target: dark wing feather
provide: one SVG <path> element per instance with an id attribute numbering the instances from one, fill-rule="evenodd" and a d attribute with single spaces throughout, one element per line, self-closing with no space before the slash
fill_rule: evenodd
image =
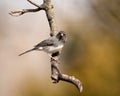
<path id="1" fill-rule="evenodd" d="M 53 40 L 48 39 L 46 40 L 45 40 L 41 42 L 34 46 L 35 48 L 48 46 L 53 46 L 54 44 Z"/>

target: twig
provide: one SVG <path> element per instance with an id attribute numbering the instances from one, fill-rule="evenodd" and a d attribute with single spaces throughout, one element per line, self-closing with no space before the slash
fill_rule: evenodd
<path id="1" fill-rule="evenodd" d="M 9 14 L 13 16 L 17 16 L 16 17 L 24 14 L 30 12 L 36 12 L 42 10 L 44 8 L 37 8 L 35 9 L 24 9 L 15 11 L 11 11 Z"/>
<path id="2" fill-rule="evenodd" d="M 50 36 L 54 36 L 57 32 L 57 29 L 55 21 L 54 8 L 54 7 L 51 2 L 51 0 L 43 0 L 43 4 L 39 5 L 35 3 L 30 0 L 27 0 L 27 1 L 38 8 L 34 9 L 22 9 L 24 10 L 11 11 L 11 13 L 9 13 L 10 15 L 15 16 L 19 16 L 29 12 L 37 12 L 41 10 L 43 10 L 47 13 L 46 14 L 50 28 Z M 82 92 L 83 88 L 82 83 L 77 79 L 73 76 L 69 76 L 65 74 L 62 74 L 60 71 L 59 67 L 58 67 L 60 63 L 59 60 L 60 52 L 57 52 L 50 55 L 52 56 L 51 60 L 51 77 L 53 81 L 53 83 L 58 83 L 61 79 L 61 81 L 65 81 L 73 84 L 78 88 L 79 92 Z"/>
<path id="3" fill-rule="evenodd" d="M 37 7 L 39 7 L 41 6 L 35 3 L 30 0 L 27 0 L 28 2 Z"/>
<path id="4" fill-rule="evenodd" d="M 9 14 L 13 16 L 19 16 L 29 12 L 37 12 L 41 10 L 45 10 L 48 21 L 50 28 L 51 32 L 50 30 L 50 36 L 54 36 L 55 34 L 56 32 L 57 34 L 57 29 L 55 21 L 54 17 L 55 19 L 54 15 L 55 17 L 54 12 L 53 5 L 51 4 L 51 0 L 42 0 L 44 1 L 43 4 L 39 5 L 35 3 L 30 0 L 27 0 L 27 1 L 38 8 L 34 9 L 22 9 L 24 10 L 11 11 Z"/>

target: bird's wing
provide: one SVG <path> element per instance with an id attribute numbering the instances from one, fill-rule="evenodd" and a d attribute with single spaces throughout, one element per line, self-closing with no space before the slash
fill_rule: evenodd
<path id="1" fill-rule="evenodd" d="M 48 46 L 53 46 L 54 45 L 54 41 L 52 39 L 49 39 L 45 40 L 41 42 L 34 46 L 35 48 Z"/>

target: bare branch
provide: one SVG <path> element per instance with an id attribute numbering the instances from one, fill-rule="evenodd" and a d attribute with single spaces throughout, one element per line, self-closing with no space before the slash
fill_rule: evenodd
<path id="1" fill-rule="evenodd" d="M 72 83 L 73 84 L 78 88 L 79 92 L 82 92 L 83 90 L 83 86 L 81 82 L 73 76 L 69 76 L 65 74 L 61 74 L 63 75 L 59 75 L 59 80 L 60 80 Z"/>
<path id="2" fill-rule="evenodd" d="M 56 32 L 57 34 L 57 28 L 55 20 L 54 7 L 51 2 L 51 0 L 43 0 L 44 2 L 45 10 L 48 21 L 50 27 L 51 33 L 50 31 L 50 36 L 54 36 L 55 34 Z"/>
<path id="3" fill-rule="evenodd" d="M 79 92 L 82 92 L 83 90 L 83 86 L 81 82 L 73 76 L 69 76 L 65 74 L 63 74 L 61 73 L 59 68 L 58 65 L 59 65 L 56 60 L 52 59 L 51 60 L 51 73 L 52 71 L 51 77 L 53 81 L 53 83 L 58 83 L 61 79 L 61 81 L 65 81 L 73 84 L 78 88 Z M 56 57 L 55 56 L 55 58 L 56 58 Z"/>
<path id="4" fill-rule="evenodd" d="M 58 32 L 57 29 L 55 21 L 54 7 L 51 2 L 51 0 L 43 0 L 43 4 L 41 5 L 39 5 L 35 3 L 30 0 L 27 0 L 27 1 L 38 8 L 34 9 L 26 9 L 14 11 L 11 11 L 11 13 L 9 13 L 10 15 L 15 16 L 19 16 L 29 12 L 37 12 L 41 10 L 45 10 L 48 21 L 50 28 L 50 36 L 53 36 Z M 57 52 L 50 55 L 52 56 L 51 60 L 51 77 L 54 82 L 52 83 L 58 83 L 60 80 L 68 82 L 73 84 L 78 88 L 79 92 L 82 92 L 83 88 L 82 83 L 77 79 L 73 76 L 69 76 L 61 73 L 59 67 L 60 62 L 59 61 L 60 52 Z"/>
<path id="5" fill-rule="evenodd" d="M 41 10 L 43 10 L 43 8 L 38 8 L 34 9 L 24 9 L 15 11 L 11 11 L 9 14 L 12 16 L 19 16 L 29 12 L 37 12 Z"/>
<path id="6" fill-rule="evenodd" d="M 53 4 L 52 6 L 51 0 L 42 0 L 45 2 L 41 5 L 39 5 L 30 0 L 27 0 L 27 1 L 38 8 L 34 9 L 26 9 L 14 11 L 11 11 L 11 13 L 9 13 L 10 15 L 15 16 L 19 16 L 24 14 L 25 13 L 32 12 L 36 12 L 41 10 L 45 10 L 48 21 L 50 28 L 51 32 L 50 30 L 50 36 L 54 36 L 55 34 L 56 32 L 57 34 L 57 29 L 54 17 L 55 16 L 54 13 Z"/>
<path id="7" fill-rule="evenodd" d="M 41 6 L 37 4 L 30 0 L 27 0 L 28 2 L 37 7 L 39 7 Z"/>
<path id="8" fill-rule="evenodd" d="M 50 0 L 42 0 L 45 2 L 43 3 L 48 3 L 52 1 Z"/>

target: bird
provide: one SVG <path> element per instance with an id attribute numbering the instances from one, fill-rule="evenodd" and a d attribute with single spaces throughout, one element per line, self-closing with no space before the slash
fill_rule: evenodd
<path id="1" fill-rule="evenodd" d="M 34 48 L 31 49 L 24 52 L 18 55 L 21 56 L 29 52 L 37 50 L 35 51 L 43 51 L 49 54 L 54 54 L 52 53 L 60 52 L 64 46 L 65 43 L 67 39 L 66 38 L 66 33 L 63 31 L 59 31 L 55 36 L 49 37 L 49 38 L 42 41 L 36 45 L 35 44 Z"/>

